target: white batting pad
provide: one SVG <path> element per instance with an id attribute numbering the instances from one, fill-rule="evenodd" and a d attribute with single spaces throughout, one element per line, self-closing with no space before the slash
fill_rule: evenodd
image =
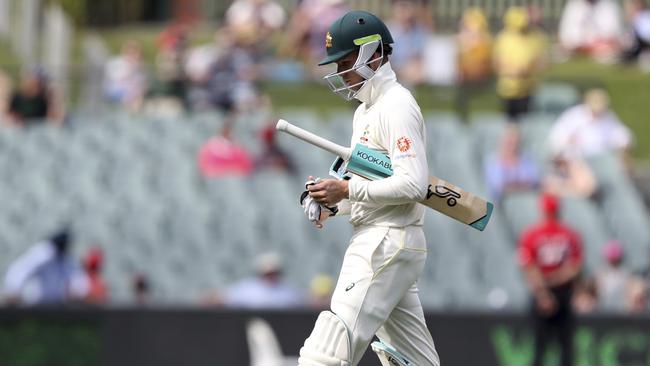
<path id="1" fill-rule="evenodd" d="M 300 351 L 299 366 L 350 366 L 350 351 L 351 347 L 348 329 L 344 322 L 336 315 L 329 311 L 322 311 L 317 319 L 313 330 Z"/>

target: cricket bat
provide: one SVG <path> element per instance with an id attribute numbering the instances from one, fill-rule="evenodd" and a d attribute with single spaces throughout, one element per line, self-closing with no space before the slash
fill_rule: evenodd
<path id="1" fill-rule="evenodd" d="M 386 178 L 393 174 L 391 163 L 389 156 L 358 143 L 353 149 L 339 145 L 294 125 L 280 118 L 276 125 L 276 129 L 291 135 L 340 157 L 332 166 L 333 171 L 343 170 L 370 180 L 376 180 Z M 419 202 L 424 205 L 472 227 L 480 231 L 484 230 L 488 223 L 493 209 L 493 204 L 457 186 L 436 177 L 430 176 L 426 198 Z"/>

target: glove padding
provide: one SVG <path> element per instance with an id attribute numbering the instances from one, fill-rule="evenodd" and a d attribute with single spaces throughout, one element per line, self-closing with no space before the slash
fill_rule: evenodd
<path id="1" fill-rule="evenodd" d="M 303 207 L 304 211 L 310 222 L 318 223 L 323 221 L 327 218 L 335 215 L 339 210 L 335 207 L 330 207 L 317 203 L 309 194 L 307 187 L 310 185 L 316 184 L 320 179 L 319 177 L 315 180 L 310 180 L 305 183 L 306 190 L 301 194 L 300 199 L 300 203 Z M 324 208 L 328 214 L 321 221 L 321 215 Z"/>

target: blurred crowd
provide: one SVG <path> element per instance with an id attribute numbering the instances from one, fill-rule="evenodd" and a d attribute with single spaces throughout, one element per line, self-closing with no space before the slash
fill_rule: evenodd
<path id="1" fill-rule="evenodd" d="M 644 69 L 650 65 L 650 11 L 643 0 L 626 0 L 622 3 L 612 0 L 568 0 L 556 29 L 545 29 L 542 9 L 534 3 L 526 7 L 511 7 L 498 19 L 489 18 L 484 9 L 467 7 L 459 21 L 457 33 L 451 45 L 441 39 L 433 21 L 433 12 L 430 0 L 393 0 L 388 25 L 396 43 L 390 62 L 404 84 L 411 86 L 441 82 L 440 75 L 455 75 L 448 82 L 458 85 L 456 102 L 459 114 L 466 119 L 472 94 L 477 90 L 494 87 L 497 94 L 503 101 L 503 110 L 513 121 L 529 110 L 530 98 L 550 60 L 560 61 L 574 55 L 583 55 L 601 62 L 639 63 Z M 102 93 L 106 102 L 133 111 L 152 115 L 177 116 L 187 111 L 219 110 L 228 115 L 256 109 L 269 104 L 260 87 L 260 82 L 267 80 L 291 82 L 320 79 L 327 71 L 315 66 L 326 50 L 323 45 L 327 26 L 350 8 L 345 0 L 302 0 L 290 14 L 274 0 L 234 0 L 228 9 L 211 43 L 194 44 L 190 41 L 196 28 L 182 23 L 168 25 L 157 37 L 154 60 L 145 59 L 142 44 L 135 39 L 124 42 L 119 53 L 106 61 L 103 71 Z M 15 125 L 25 125 L 36 119 L 60 122 L 65 118 L 65 108 L 57 97 L 56 88 L 43 69 L 30 67 L 23 74 L 23 79 L 12 92 L 0 94 L 4 120 Z M 557 35 L 551 43 L 550 34 Z M 499 29 L 494 35 L 491 29 Z"/>
<path id="2" fill-rule="evenodd" d="M 99 306 L 120 304 L 130 306 L 143 307 L 160 302 L 147 275 L 141 271 L 126 274 L 130 290 L 130 298 L 117 301 L 111 298 L 110 289 L 104 277 L 105 255 L 101 245 L 92 245 L 77 260 L 73 253 L 74 236 L 69 228 L 63 228 L 49 237 L 37 242 L 13 260 L 6 271 L 0 292 L 0 299 L 8 306 Z M 292 284 L 284 278 L 284 268 L 281 255 L 275 252 L 260 253 L 251 264 L 252 274 L 221 289 L 208 291 L 197 296 L 196 303 L 202 306 L 247 309 L 312 308 L 323 309 L 328 307 L 334 283 L 332 278 L 326 274 L 320 274 L 314 277 L 307 288 L 301 288 Z"/>
<path id="3" fill-rule="evenodd" d="M 548 167 L 531 157 L 522 146 L 522 140 L 519 124 L 512 123 L 508 124 L 501 137 L 496 151 L 486 159 L 484 168 L 487 185 L 491 198 L 498 202 L 502 201 L 504 195 L 515 192 L 540 190 L 564 197 L 595 198 L 598 192 L 598 183 L 591 169 L 586 163 L 586 159 L 605 154 L 612 154 L 619 157 L 621 165 L 631 170 L 629 152 L 634 140 L 631 131 L 617 116 L 609 105 L 609 96 L 604 89 L 590 89 L 585 93 L 583 102 L 564 111 L 552 125 L 545 148 L 549 155 Z"/>
<path id="4" fill-rule="evenodd" d="M 510 194 L 527 190 L 559 198 L 570 197 L 597 199 L 600 185 L 585 160 L 602 152 L 619 155 L 623 166 L 629 167 L 629 150 L 634 139 L 630 131 L 611 108 L 608 92 L 600 88 L 586 91 L 582 102 L 565 110 L 553 124 L 547 144 L 550 155 L 549 162 L 538 162 L 522 148 L 521 127 L 531 110 L 531 98 L 549 63 L 579 54 L 601 62 L 637 63 L 650 70 L 650 11 L 642 0 L 625 0 L 622 5 L 615 0 L 568 0 L 556 31 L 544 28 L 541 11 L 534 3 L 526 7 L 510 7 L 503 15 L 495 34 L 489 19 L 483 9 L 472 7 L 464 11 L 451 47 L 442 45 L 436 35 L 430 0 L 394 0 L 388 25 L 396 43 L 390 61 L 400 80 L 409 88 L 436 82 L 436 74 L 453 74 L 457 92 L 455 105 L 461 120 L 468 121 L 472 98 L 477 90 L 492 90 L 500 99 L 508 123 L 496 151 L 484 160 L 484 175 L 490 198 L 500 203 Z M 153 67 L 144 59 L 142 43 L 130 39 L 103 65 L 102 94 L 107 104 L 133 113 L 174 118 L 189 112 L 220 111 L 226 120 L 197 152 L 197 164 L 203 177 L 210 178 L 226 175 L 247 175 L 264 168 L 295 173 L 294 163 L 275 141 L 275 131 L 271 123 L 258 130 L 261 153 L 254 156 L 233 137 L 233 128 L 238 116 L 252 111 L 273 110 L 269 97 L 264 94 L 259 84 L 266 80 L 289 82 L 321 79 L 326 72 L 314 67 L 325 51 L 325 34 L 330 23 L 350 9 L 344 0 L 301 0 L 291 15 L 274 0 L 234 0 L 210 43 L 198 45 L 191 44 L 192 27 L 182 24 L 171 24 L 158 35 Z M 69 249 L 70 235 L 64 231 L 33 246 L 10 266 L 5 276 L 4 293 L 10 303 L 39 304 L 72 302 L 98 304 L 109 301 L 110 293 L 102 277 L 103 253 L 95 247 L 80 260 L 72 258 Z M 334 283 L 326 276 L 315 278 L 310 289 L 297 289 L 283 279 L 280 256 L 268 253 L 256 258 L 254 275 L 216 293 L 206 294 L 200 301 L 206 305 L 249 308 L 311 306 L 326 307 Z M 647 309 L 648 280 L 625 269 L 623 247 L 614 240 L 603 244 L 603 268 L 591 278 L 580 279 L 570 305 L 582 313 L 601 310 L 637 312 Z M 0 101 L 3 121 L 19 128 L 46 121 L 62 125 L 67 111 L 46 72 L 39 67 L 26 68 L 19 84 Z M 149 302 L 151 285 L 145 274 L 135 274 L 131 281 L 133 302 L 143 305 Z M 558 209 L 546 200 L 545 219 L 555 223 L 561 220 L 555 213 Z M 452 60 L 449 64 L 434 62 L 432 58 Z M 568 279 L 578 281 L 577 270 Z M 556 42 L 551 41 L 550 34 L 557 34 Z"/>
<path id="5" fill-rule="evenodd" d="M 104 253 L 100 245 L 91 246 L 78 261 L 72 253 L 73 236 L 69 228 L 63 228 L 51 236 L 40 241 L 18 256 L 9 266 L 4 276 L 2 296 L 8 305 L 39 306 L 82 305 L 102 305 L 108 303 L 110 296 L 109 288 L 103 276 L 104 260 Z M 149 305 L 150 297 L 150 288 L 149 281 L 143 273 L 133 273 L 130 286 L 131 292 L 131 303 L 140 306 Z"/>

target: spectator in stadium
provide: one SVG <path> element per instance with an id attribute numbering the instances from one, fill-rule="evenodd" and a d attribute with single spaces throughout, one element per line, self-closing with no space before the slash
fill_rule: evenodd
<path id="1" fill-rule="evenodd" d="M 70 234 L 66 228 L 49 238 L 34 245 L 11 263 L 6 273 L 4 286 L 5 294 L 10 304 L 19 304 L 31 306 L 36 305 L 59 305 L 82 300 L 88 295 L 89 287 L 88 279 L 82 270 L 70 256 L 69 252 L 70 240 Z"/>
<path id="2" fill-rule="evenodd" d="M 603 256 L 607 264 L 598 270 L 595 275 L 597 290 L 601 297 L 600 305 L 601 309 L 607 311 L 623 311 L 626 305 L 625 300 L 626 292 L 632 278 L 632 274 L 623 266 L 623 249 L 621 244 L 615 240 L 607 242 L 603 249 Z"/>
<path id="3" fill-rule="evenodd" d="M 43 69 L 39 68 L 31 68 L 24 73 L 19 89 L 15 90 L 11 95 L 8 102 L 7 115 L 9 123 L 16 126 L 27 126 L 48 120 L 56 124 L 60 124 L 63 117 L 56 99 L 56 95 L 49 82 L 49 78 Z"/>
<path id="4" fill-rule="evenodd" d="M 631 62 L 639 59 L 642 54 L 649 55 L 644 58 L 650 58 L 650 12 L 644 0 L 627 0 L 625 3 L 625 10 L 632 27 L 632 38 L 631 43 L 624 52 L 623 59 L 627 62 Z"/>
<path id="5" fill-rule="evenodd" d="M 577 282 L 572 302 L 573 309 L 579 314 L 587 314 L 592 313 L 598 309 L 599 303 L 599 298 L 598 289 L 595 280 L 592 278 L 586 278 Z"/>
<path id="6" fill-rule="evenodd" d="M 151 301 L 151 285 L 149 280 L 147 276 L 141 273 L 138 273 L 132 277 L 131 284 L 131 289 L 133 297 L 134 305 L 143 307 L 149 305 Z"/>
<path id="7" fill-rule="evenodd" d="M 633 277 L 628 284 L 626 295 L 626 311 L 631 314 L 637 314 L 646 313 L 648 309 L 648 289 L 647 285 L 643 279 L 637 277 Z"/>
<path id="8" fill-rule="evenodd" d="M 144 107 L 145 111 L 148 115 L 154 115 L 164 117 L 168 116 L 177 117 L 184 111 L 187 106 L 187 88 L 188 80 L 185 71 L 185 66 L 188 44 L 187 33 L 184 27 L 177 25 L 173 25 L 164 29 L 158 38 L 158 51 L 156 59 L 156 76 L 151 85 L 147 93 L 147 99 Z"/>
<path id="9" fill-rule="evenodd" d="M 560 152 L 551 158 L 551 170 L 544 176 L 542 186 L 544 191 L 560 197 L 569 197 L 590 198 L 597 192 L 598 184 L 593 172 L 587 163 L 580 156 L 572 156 L 568 154 Z"/>
<path id="10" fill-rule="evenodd" d="M 492 56 L 494 68 L 497 75 L 497 94 L 503 100 L 504 110 L 511 122 L 518 122 L 521 116 L 528 113 L 531 96 L 538 82 L 539 77 L 547 62 L 547 48 L 546 39 L 541 30 L 530 27 L 528 14 L 525 8 L 519 7 L 510 7 L 504 16 L 504 28 L 496 38 Z"/>
<path id="11" fill-rule="evenodd" d="M 424 67 L 423 62 L 424 52 L 430 32 L 426 25 L 422 21 L 422 4 L 420 0 L 395 0 L 392 5 L 392 18 L 387 24 L 397 46 L 393 50 L 391 57 L 391 65 L 400 78 L 406 85 L 411 86 L 421 84 L 424 80 Z"/>
<path id="12" fill-rule="evenodd" d="M 569 0 L 565 6 L 559 23 L 558 38 L 562 48 L 572 54 L 576 53 L 583 54 L 593 57 L 597 60 L 610 62 L 614 60 L 620 50 L 623 35 L 622 10 L 618 2 L 613 0 Z"/>
<path id="13" fill-rule="evenodd" d="M 82 264 L 89 282 L 88 293 L 85 299 L 86 302 L 90 304 L 100 305 L 106 303 L 108 299 L 108 290 L 104 279 L 102 273 L 104 257 L 103 252 L 99 247 L 94 247 L 89 249 L 84 258 Z"/>
<path id="14" fill-rule="evenodd" d="M 271 252 L 263 254 L 256 258 L 255 263 L 256 276 L 244 279 L 231 285 L 224 291 L 221 299 L 224 306 L 232 308 L 261 309 L 269 309 L 292 308 L 301 307 L 307 305 L 307 300 L 304 294 L 283 279 L 283 269 L 280 256 L 276 253 Z"/>
<path id="15" fill-rule="evenodd" d="M 0 122 L 4 122 L 9 123 L 8 121 L 4 121 L 6 117 L 7 119 L 9 102 L 12 91 L 12 81 L 7 72 L 0 67 Z"/>
<path id="16" fill-rule="evenodd" d="M 609 97 L 606 91 L 602 89 L 592 89 L 585 92 L 584 103 L 571 107 L 563 112 L 554 124 L 549 134 L 549 143 L 551 150 L 556 153 L 562 153 L 574 156 L 585 158 L 607 153 L 613 153 L 619 155 L 623 163 L 627 165 L 629 160 L 628 151 L 632 142 L 632 135 L 628 127 L 624 125 L 609 107 Z"/>
<path id="17" fill-rule="evenodd" d="M 272 170 L 283 171 L 292 174 L 296 171 L 295 166 L 289 155 L 277 144 L 276 137 L 276 130 L 274 125 L 267 125 L 260 133 L 263 145 L 263 149 L 259 155 L 255 159 L 255 171 L 266 170 Z"/>
<path id="18" fill-rule="evenodd" d="M 286 13 L 282 7 L 274 0 L 236 0 L 230 6 L 226 12 L 225 17 L 225 25 L 242 38 L 247 39 L 250 45 L 254 48 L 256 53 L 263 52 L 263 47 L 268 47 L 272 36 L 282 29 L 286 21 Z"/>
<path id="19" fill-rule="evenodd" d="M 460 22 L 460 29 L 457 40 L 458 46 L 458 87 L 456 97 L 456 108 L 463 121 L 468 122 L 469 103 L 472 93 L 488 86 L 492 75 L 492 62 L 491 58 L 492 46 L 492 38 L 489 29 L 486 17 L 480 8 L 468 8 L 464 12 Z"/>
<path id="20" fill-rule="evenodd" d="M 192 110 L 201 111 L 217 109 L 227 114 L 227 118 L 232 120 L 237 112 L 249 110 L 259 102 L 259 95 L 256 84 L 259 74 L 259 67 L 250 48 L 245 45 L 244 41 L 225 26 L 215 34 L 215 46 L 212 50 L 204 49 L 198 53 L 193 55 L 191 77 L 193 81 L 189 96 L 189 102 Z"/>
<path id="21" fill-rule="evenodd" d="M 331 276 L 324 274 L 319 274 L 312 279 L 310 283 L 309 290 L 310 290 L 309 297 L 310 297 L 309 302 L 310 307 L 317 309 L 325 310 L 328 309 L 331 301 L 331 297 L 333 292 L 335 283 Z"/>
<path id="22" fill-rule="evenodd" d="M 532 317 L 534 322 L 535 348 L 534 366 L 542 365 L 543 359 L 547 346 L 553 338 L 558 338 L 560 345 L 562 366 L 572 365 L 572 347 L 574 318 L 571 304 L 574 284 L 582 268 L 582 245 L 580 235 L 560 221 L 560 202 L 556 197 L 544 193 L 539 201 L 544 216 L 542 221 L 526 229 L 519 240 L 518 249 L 519 262 L 532 295 Z"/>
<path id="23" fill-rule="evenodd" d="M 540 5 L 539 3 L 529 2 L 526 7 L 527 12 L 529 19 L 529 23 L 532 30 L 537 30 L 543 32 L 544 34 L 549 33 L 545 29 L 543 22 L 544 13 L 544 9 Z"/>
<path id="24" fill-rule="evenodd" d="M 302 61 L 304 65 L 315 65 L 325 54 L 323 44 L 329 25 L 335 20 L 344 14 L 349 8 L 345 0 L 302 0 L 292 15 L 284 43 L 281 53 L 291 57 L 297 58 Z M 315 75 L 322 76 L 322 72 L 317 69 L 312 69 Z"/>
<path id="25" fill-rule="evenodd" d="M 108 101 L 114 104 L 123 106 L 132 111 L 138 111 L 142 105 L 143 100 L 147 89 L 147 79 L 145 70 L 142 61 L 141 48 L 138 42 L 132 40 L 124 43 L 122 47 L 121 54 L 110 59 L 106 64 L 104 70 L 104 80 L 103 82 L 104 94 Z"/>
<path id="26" fill-rule="evenodd" d="M 498 151 L 488 157 L 485 163 L 485 175 L 490 196 L 496 201 L 500 201 L 506 195 L 513 192 L 534 190 L 538 187 L 540 182 L 539 169 L 537 165 L 521 148 L 521 139 L 519 131 L 516 125 L 509 125 L 504 132 L 502 136 Z"/>
<path id="27" fill-rule="evenodd" d="M 249 154 L 245 149 L 234 141 L 231 136 L 231 126 L 227 121 L 222 128 L 221 135 L 211 138 L 202 145 L 198 154 L 198 163 L 202 176 L 206 178 L 212 178 L 231 175 L 249 175 L 254 170 L 254 163 Z"/>

